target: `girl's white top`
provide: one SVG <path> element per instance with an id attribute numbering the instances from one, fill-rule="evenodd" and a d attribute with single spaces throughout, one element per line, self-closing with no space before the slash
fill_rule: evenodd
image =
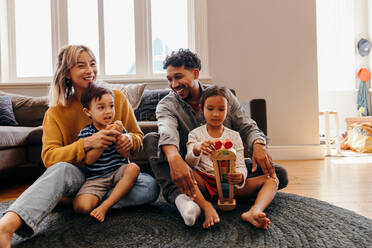
<path id="1" fill-rule="evenodd" d="M 207 129 L 206 124 L 193 130 L 189 133 L 187 145 L 187 152 L 185 160 L 192 167 L 200 171 L 208 174 L 215 177 L 213 163 L 209 155 L 205 155 L 201 153 L 198 157 L 194 155 L 193 150 L 194 145 L 199 145 L 204 141 L 211 140 L 213 141 L 217 139 L 221 140 L 223 143 L 226 139 L 230 139 L 233 145 L 232 149 L 233 148 L 236 152 L 236 172 L 239 172 L 243 174 L 243 182 L 234 186 L 239 189 L 244 187 L 247 176 L 247 169 L 244 160 L 244 147 L 239 133 L 226 127 L 225 126 L 222 135 L 218 138 L 214 138 L 209 135 Z"/>

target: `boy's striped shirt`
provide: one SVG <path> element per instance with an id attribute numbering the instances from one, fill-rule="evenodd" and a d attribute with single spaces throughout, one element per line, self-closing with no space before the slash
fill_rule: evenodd
<path id="1" fill-rule="evenodd" d="M 94 163 L 90 165 L 86 165 L 86 179 L 93 179 L 101 177 L 106 177 L 110 175 L 115 171 L 122 165 L 128 163 L 128 159 L 123 157 L 122 155 L 117 152 L 115 148 L 115 143 L 109 147 L 105 149 L 100 157 Z M 85 138 L 93 135 L 98 131 L 92 123 L 85 127 L 81 130 L 78 136 L 79 139 Z M 123 133 L 128 133 L 124 128 Z"/>

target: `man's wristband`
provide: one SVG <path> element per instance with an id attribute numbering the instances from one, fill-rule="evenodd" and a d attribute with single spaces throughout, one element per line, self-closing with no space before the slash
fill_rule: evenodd
<path id="1" fill-rule="evenodd" d="M 255 144 L 259 144 L 265 146 L 266 146 L 266 141 L 261 139 L 256 139 L 254 142 L 254 146 Z"/>

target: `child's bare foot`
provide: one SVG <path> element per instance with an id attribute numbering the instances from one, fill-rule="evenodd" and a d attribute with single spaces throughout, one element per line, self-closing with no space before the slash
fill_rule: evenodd
<path id="1" fill-rule="evenodd" d="M 265 213 L 259 210 L 254 207 L 253 207 L 248 211 L 246 212 L 241 215 L 242 220 L 250 223 L 254 226 L 258 228 L 264 229 L 264 230 L 268 229 L 268 228 L 270 224 L 270 220 L 267 218 Z"/>
<path id="2" fill-rule="evenodd" d="M 105 206 L 101 205 L 99 206 L 90 212 L 90 215 L 98 220 L 98 221 L 103 222 L 105 218 L 105 216 L 108 210 L 110 209 Z"/>
<path id="3" fill-rule="evenodd" d="M 9 232 L 5 232 L 1 230 L 0 231 L 0 248 L 10 248 L 11 246 L 11 244 L 12 234 L 7 233 Z"/>
<path id="4" fill-rule="evenodd" d="M 205 217 L 205 219 L 202 226 L 206 229 L 220 222 L 220 219 L 216 211 L 212 205 L 209 201 L 203 209 Z"/>

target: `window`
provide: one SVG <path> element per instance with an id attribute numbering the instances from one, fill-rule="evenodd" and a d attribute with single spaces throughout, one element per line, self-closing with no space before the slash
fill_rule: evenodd
<path id="1" fill-rule="evenodd" d="M 162 63 L 167 55 L 172 51 L 178 50 L 180 48 L 188 48 L 188 42 L 187 11 L 182 11 L 187 9 L 187 0 L 152 0 L 151 16 L 152 18 L 152 42 L 153 72 L 157 73 L 164 72 Z"/>
<path id="2" fill-rule="evenodd" d="M 27 0 L 15 0 L 15 9 L 17 10 L 15 13 L 15 35 L 16 45 L 15 49 L 16 57 L 16 76 L 19 77 L 46 76 L 52 76 L 52 65 L 51 28 L 50 0 L 35 0 L 31 1 Z M 31 9 L 37 9 L 37 14 L 33 11 L 28 11 Z"/>
<path id="3" fill-rule="evenodd" d="M 316 4 L 317 10 L 317 38 L 318 72 L 318 84 L 320 92 L 345 91 L 352 91 L 356 88 L 355 81 L 356 60 L 355 51 L 355 32 L 354 15 L 354 1 L 342 0 L 329 0 L 327 1 L 317 0 Z"/>
<path id="4" fill-rule="evenodd" d="M 162 65 L 163 59 L 173 51 L 182 48 L 189 48 L 199 54 L 205 66 L 208 57 L 206 23 L 206 2 L 193 0 L 145 0 L 141 1 L 129 0 L 23 0 L 3 0 L 0 4 L 0 82 L 4 83 L 29 82 L 50 82 L 56 66 L 56 61 L 60 48 L 67 44 L 85 44 L 95 53 L 99 70 L 99 79 L 110 81 L 148 81 L 165 80 L 164 71 Z M 204 70 L 202 75 L 208 76 L 208 71 Z"/>

